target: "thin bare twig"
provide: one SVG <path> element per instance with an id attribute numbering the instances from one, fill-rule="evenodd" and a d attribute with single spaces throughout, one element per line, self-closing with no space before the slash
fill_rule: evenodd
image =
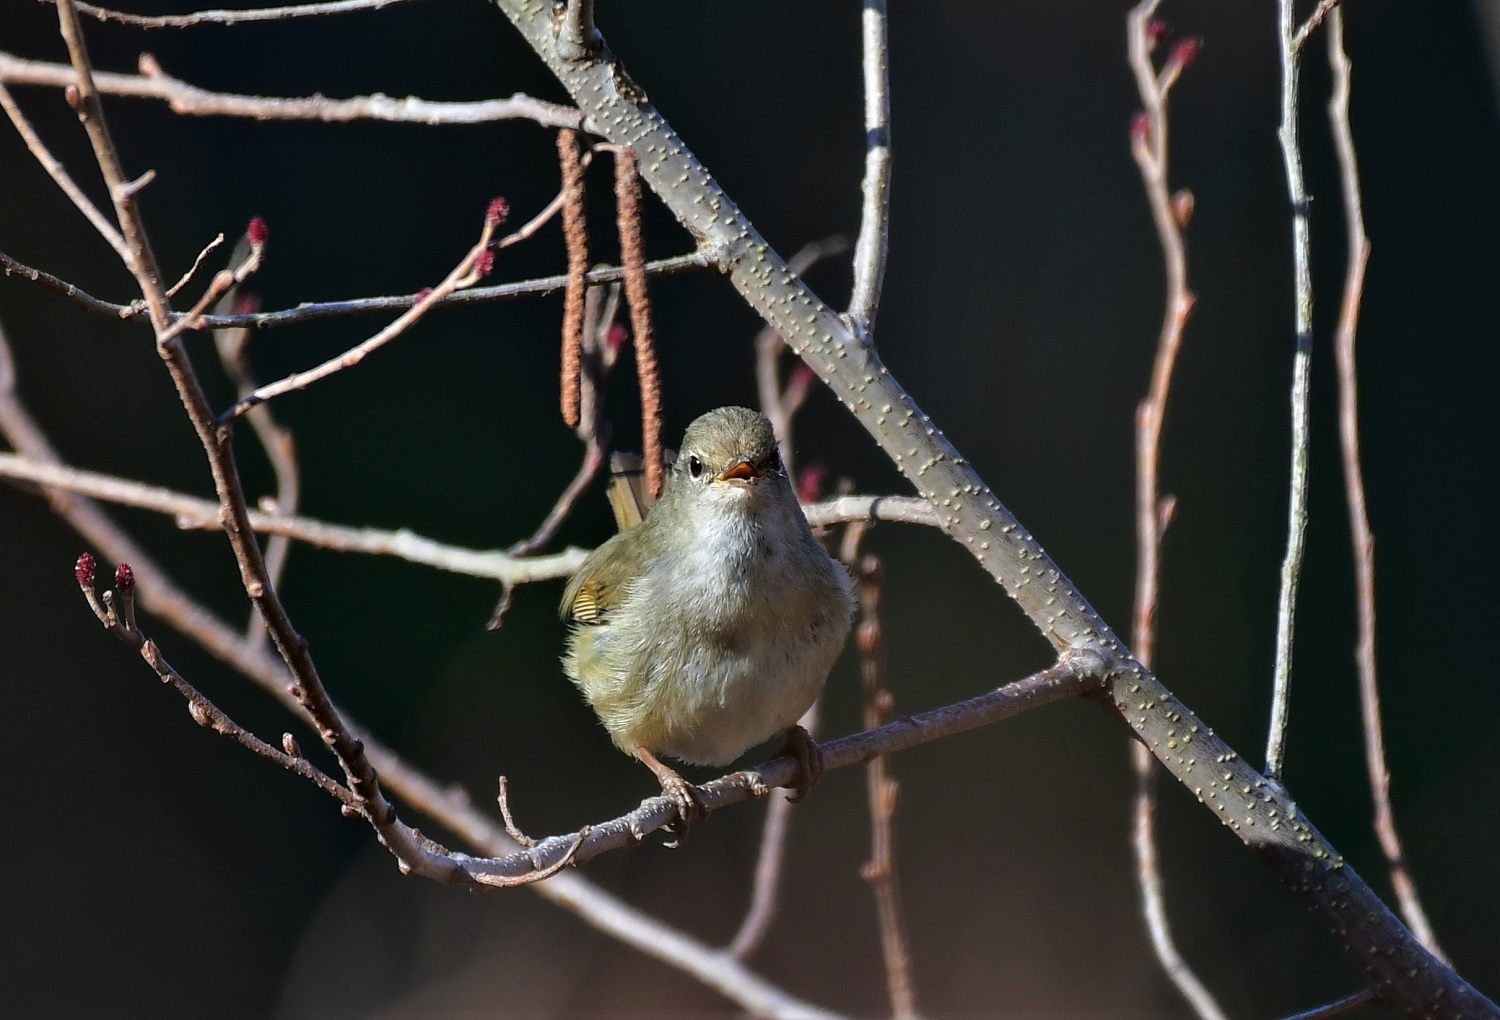
<path id="1" fill-rule="evenodd" d="M 1291 445 L 1287 548 L 1280 575 L 1272 706 L 1266 749 L 1266 776 L 1279 782 L 1284 766 L 1286 733 L 1289 722 L 1294 624 L 1297 592 L 1305 547 L 1309 456 L 1309 392 L 1312 339 L 1313 294 L 1311 276 L 1309 197 L 1304 186 L 1299 139 L 1299 81 L 1301 52 L 1296 42 L 1297 30 L 1294 0 L 1278 0 L 1278 30 L 1281 67 L 1281 122 L 1278 133 L 1282 150 L 1292 215 L 1295 300 L 1295 346 L 1291 400 Z"/>
<path id="2" fill-rule="evenodd" d="M 99 232 L 115 246 L 127 268 L 138 280 L 153 326 L 160 337 L 170 326 L 170 306 L 155 257 L 146 238 L 135 201 L 136 188 L 123 172 L 113 140 L 105 122 L 91 63 L 72 0 L 57 0 L 60 31 L 67 46 L 75 79 L 67 96 L 86 132 L 113 202 L 123 244 L 123 252 L 103 229 Z"/>
<path id="3" fill-rule="evenodd" d="M 785 860 L 785 850 L 791 824 L 793 804 L 790 790 L 780 789 L 769 795 L 751 886 L 751 897 L 745 913 L 735 934 L 726 947 L 726 952 L 739 960 L 749 960 L 763 942 L 776 915 Z M 796 723 L 811 735 L 816 734 L 820 703 L 816 701 Z"/>
<path id="4" fill-rule="evenodd" d="M 890 132 L 889 73 L 886 0 L 864 0 L 861 19 L 864 120 L 866 151 L 860 231 L 855 244 L 853 283 L 848 314 L 855 331 L 868 339 L 872 333 L 883 285 L 889 234 L 890 184 L 892 158 Z"/>
<path id="5" fill-rule="evenodd" d="M 135 580 L 132 568 L 122 561 L 116 572 L 116 589 L 105 592 L 102 606 L 94 590 L 95 559 L 85 552 L 79 559 L 76 569 L 78 581 L 88 602 L 103 626 L 126 644 L 136 649 L 163 682 L 172 686 L 187 702 L 190 715 L 199 724 L 233 740 L 248 750 L 306 779 L 348 807 L 353 808 L 358 803 L 352 793 L 303 757 L 289 734 L 283 738 L 284 748 L 276 748 L 257 737 L 235 722 L 175 670 L 165 658 L 156 644 L 138 627 L 133 610 Z"/>
<path id="6" fill-rule="evenodd" d="M 586 293 L 586 275 L 589 257 L 585 207 L 584 165 L 579 152 L 578 132 L 565 128 L 557 134 L 557 146 L 561 170 L 563 205 L 563 230 L 567 254 L 568 270 L 562 326 L 561 406 L 564 423 L 571 429 L 580 425 L 580 384 Z"/>
<path id="7" fill-rule="evenodd" d="M 57 0 L 60 28 L 78 79 L 74 106 L 84 126 L 113 202 L 129 252 L 128 268 L 135 277 L 150 310 L 157 347 L 207 457 L 221 508 L 224 528 L 240 569 L 243 587 L 264 620 L 279 653 L 293 677 L 293 695 L 316 723 L 319 735 L 340 764 L 359 809 L 403 868 L 441 881 L 507 885 L 527 881 L 472 868 L 400 821 L 384 792 L 362 741 L 354 735 L 322 685 L 305 639 L 296 631 L 267 574 L 264 559 L 248 522 L 249 511 L 230 444 L 231 432 L 217 422 L 179 337 L 172 336 L 168 305 L 157 262 L 134 198 L 135 188 L 125 179 L 93 82 L 90 60 L 72 0 Z"/>
<path id="8" fill-rule="evenodd" d="M 1311 35 L 1340 4 L 1342 0 L 1320 0 L 1318 5 L 1297 31 L 1293 39 L 1293 48 L 1299 50 L 1304 46 Z"/>
<path id="9" fill-rule="evenodd" d="M 230 314 L 205 314 L 197 317 L 197 328 L 272 328 L 328 319 L 405 310 L 424 297 L 423 293 L 328 302 L 308 302 L 289 309 L 265 312 L 238 312 Z M 0 263 L 7 273 L 21 276 L 73 300 L 87 310 L 123 319 L 141 318 L 147 313 L 142 302 L 123 304 L 105 301 L 58 277 L 26 265 L 0 251 Z M 568 277 L 559 275 L 483 287 L 474 287 L 450 294 L 434 304 L 440 308 L 474 305 L 544 295 L 564 289 Z M 708 257 L 699 251 L 649 262 L 645 268 L 649 276 L 670 275 L 709 268 Z M 620 282 L 625 278 L 623 267 L 600 266 L 588 271 L 585 278 L 592 285 Z M 174 319 L 186 317 L 186 312 L 173 312 Z"/>
<path id="10" fill-rule="evenodd" d="M 285 20 L 379 9 L 414 0 L 331 0 L 325 2 L 262 8 L 232 9 L 212 9 L 177 15 L 149 16 L 117 11 L 78 1 L 74 4 L 79 12 L 104 22 L 113 22 L 146 29 L 192 27 L 205 24 L 234 25 L 240 23 Z"/>
<path id="11" fill-rule="evenodd" d="M 1322 1020 L 1346 1014 L 1362 1006 L 1379 1000 L 1371 989 L 1364 990 L 1314 1008 L 1283 1018 L 1283 1020 Z"/>
<path id="12" fill-rule="evenodd" d="M 591 439 L 586 444 L 582 463 L 574 477 L 558 498 L 548 515 L 533 534 L 509 547 L 506 551 L 511 556 L 529 555 L 544 547 L 549 543 L 580 497 L 588 488 L 607 459 L 605 453 L 606 435 L 602 442 L 598 439 Z"/>
<path id="13" fill-rule="evenodd" d="M 529 120 L 545 127 L 583 127 L 583 117 L 574 109 L 519 93 L 506 98 L 463 102 L 431 101 L 412 96 L 396 98 L 379 93 L 336 100 L 319 95 L 303 97 L 272 97 L 218 92 L 197 87 L 167 74 L 149 53 L 140 56 L 140 75 L 97 71 L 95 85 L 104 94 L 166 102 L 176 114 L 190 116 L 224 116 L 258 120 L 307 121 L 346 123 L 369 120 L 392 123 L 414 123 L 432 126 L 467 125 L 513 120 Z M 76 75 L 68 65 L 32 60 L 0 51 L 0 82 L 63 88 L 76 83 Z"/>
<path id="14" fill-rule="evenodd" d="M 1054 701 L 1096 692 L 1103 680 L 1098 657 L 1086 651 L 1055 666 L 976 697 L 890 722 L 877 728 L 828 741 L 820 745 L 826 771 L 848 767 L 961 732 L 991 725 Z M 636 845 L 648 834 L 664 828 L 676 819 L 676 804 L 669 796 L 651 796 L 628 814 L 594 825 L 573 859 L 580 864 L 609 851 Z M 748 769 L 726 775 L 697 787 L 707 811 L 763 796 L 798 779 L 802 767 L 795 756 L 784 755 Z M 525 874 L 552 863 L 575 842 L 576 833 L 542 839 L 528 852 L 485 862 L 486 870 L 499 874 Z"/>
<path id="15" fill-rule="evenodd" d="M 276 487 L 275 498 L 262 502 L 262 509 L 283 516 L 296 515 L 300 499 L 300 475 L 294 438 L 290 429 L 278 421 L 269 406 L 261 405 L 250 409 L 246 416 L 271 467 Z M 241 399 L 253 393 L 259 384 L 250 363 L 248 348 L 251 331 L 242 327 L 214 331 L 215 346 L 222 365 Z M 280 585 L 291 543 L 290 536 L 276 535 L 267 543 L 265 556 L 268 574 L 273 584 Z M 232 262 L 246 262 L 250 252 L 264 244 L 265 226 L 258 218 L 249 229 L 262 242 L 258 246 L 248 233 L 236 247 Z M 217 311 L 230 311 L 242 302 L 237 284 L 219 300 Z M 246 633 L 247 639 L 265 638 L 266 632 L 258 613 L 252 610 Z"/>
<path id="16" fill-rule="evenodd" d="M 795 478 L 795 449 L 792 418 L 808 394 L 811 380 L 805 380 L 794 387 L 790 379 L 784 391 L 781 380 L 781 361 L 788 348 L 783 339 L 770 326 L 763 326 L 755 337 L 757 391 L 760 409 L 772 423 L 774 432 L 778 438 L 783 462 L 789 475 Z M 791 271 L 801 276 L 823 259 L 840 255 L 849 250 L 849 242 L 843 235 L 836 235 L 803 246 L 787 261 Z"/>
<path id="17" fill-rule="evenodd" d="M 1160 492 L 1159 459 L 1167 399 L 1184 330 L 1196 299 L 1188 284 L 1183 232 L 1190 203 L 1172 194 L 1168 177 L 1168 95 L 1197 51 L 1198 40 L 1189 36 L 1173 46 L 1159 71 L 1152 54 L 1162 35 L 1160 23 L 1152 21 L 1160 0 L 1143 0 L 1126 17 L 1129 60 L 1143 106 L 1131 128 L 1131 151 L 1139 168 L 1163 257 L 1165 276 L 1165 304 L 1148 392 L 1138 406 L 1136 416 L 1136 523 L 1138 559 L 1131 645 L 1139 661 L 1149 666 L 1153 658 L 1160 582 L 1161 545 L 1175 501 Z M 1141 742 L 1132 740 L 1131 754 L 1136 786 L 1132 843 L 1143 914 L 1152 946 L 1164 973 L 1202 1020 L 1223 1020 L 1224 1014 L 1214 998 L 1183 957 L 1172 934 L 1159 864 L 1155 828 L 1156 793 L 1159 765 Z"/>
<path id="18" fill-rule="evenodd" d="M 86 195 L 63 166 L 50 152 L 3 84 L 0 84 L 0 108 L 3 108 L 35 159 L 122 260 L 129 264 L 130 253 L 123 236 Z"/>
<path id="19" fill-rule="evenodd" d="M 641 402 L 643 455 L 645 461 L 647 491 L 653 500 L 661 495 L 664 479 L 661 382 L 655 347 L 653 319 L 644 267 L 646 263 L 640 208 L 640 188 L 635 156 L 630 149 L 621 147 L 615 154 L 615 189 L 622 265 L 625 269 L 625 291 L 628 303 Z"/>
<path id="20" fill-rule="evenodd" d="M 435 542 L 404 529 L 393 531 L 342 526 L 304 517 L 249 511 L 248 521 L 256 533 L 290 538 L 305 544 L 340 552 L 390 556 L 453 573 L 516 584 L 567 577 L 580 566 L 588 550 L 571 548 L 555 554 L 522 557 L 496 551 L 474 550 Z M 0 452 L 0 477 L 35 483 L 50 493 L 75 493 L 108 502 L 170 515 L 182 529 L 221 530 L 218 503 L 162 488 L 98 473 L 80 470 L 33 457 Z M 828 512 L 829 507 L 808 508 Z"/>
<path id="21" fill-rule="evenodd" d="M 1325 31 L 1334 85 L 1327 109 L 1340 172 L 1347 233 L 1348 261 L 1335 340 L 1335 351 L 1339 382 L 1339 423 L 1342 460 L 1355 565 L 1358 632 L 1356 651 L 1367 767 L 1374 807 L 1373 826 L 1385 856 L 1401 912 L 1416 937 L 1437 957 L 1445 959 L 1420 899 L 1398 834 L 1390 797 L 1390 776 L 1387 770 L 1376 663 L 1375 542 L 1368 516 L 1360 453 L 1356 356 L 1356 336 L 1370 244 L 1364 228 L 1359 170 L 1349 116 L 1351 67 L 1343 42 L 1342 11 L 1331 10 Z"/>
<path id="22" fill-rule="evenodd" d="M 866 768 L 871 827 L 871 857 L 861 870 L 862 877 L 871 885 L 876 903 L 879 932 L 888 988 L 894 1020 L 910 1020 L 917 1015 L 915 989 L 911 972 L 911 960 L 895 866 L 894 816 L 899 786 L 890 776 L 886 757 L 872 758 Z M 893 699 L 885 684 L 884 640 L 880 621 L 879 604 L 882 573 L 879 558 L 868 554 L 857 563 L 856 584 L 862 613 L 857 635 L 861 664 L 865 728 L 874 730 L 889 721 L 893 711 Z"/>
<path id="23" fill-rule="evenodd" d="M 479 239 L 446 277 L 395 320 L 374 335 L 341 354 L 311 369 L 291 374 L 276 382 L 262 386 L 237 401 L 222 417 L 224 422 L 229 422 L 261 404 L 278 396 L 303 389 L 334 374 L 357 365 L 371 353 L 408 331 L 444 296 L 472 285 L 489 273 L 494 253 L 490 250 L 494 231 L 504 219 L 494 213 L 497 204 L 491 203 L 491 213 L 486 215 Z"/>
<path id="24" fill-rule="evenodd" d="M 611 432 L 610 422 L 603 416 L 604 392 L 621 343 L 614 326 L 619 304 L 619 287 L 618 283 L 607 288 L 591 284 L 586 290 L 584 324 L 581 339 L 579 383 L 579 421 L 574 431 L 584 443 L 583 459 L 577 472 L 540 525 L 530 536 L 509 546 L 506 553 L 517 556 L 534 553 L 547 545 L 607 461 L 607 450 Z M 498 626 L 499 612 L 491 623 Z"/>
<path id="25" fill-rule="evenodd" d="M 222 245 L 226 237 L 221 232 L 203 248 L 190 267 L 177 282 L 167 289 L 167 296 L 172 297 L 182 290 L 193 278 L 201 267 L 208 255 Z"/>
<path id="26" fill-rule="evenodd" d="M 66 297 L 91 311 L 123 318 L 129 317 L 141 310 L 131 306 L 114 304 L 94 297 L 75 285 L 44 271 L 29 266 L 16 260 L 4 252 L 0 252 L 0 266 L 7 276 L 18 275 Z"/>
<path id="27" fill-rule="evenodd" d="M 235 268 L 223 270 L 215 274 L 206 290 L 184 315 L 173 317 L 169 313 L 170 325 L 158 335 L 158 345 L 170 341 L 186 331 L 201 329 L 200 318 L 210 306 L 217 304 L 240 283 L 258 270 L 264 250 L 266 231 L 264 221 L 257 217 L 249 225 L 246 243 L 238 248 L 236 259 L 231 260 Z M 169 298 L 173 291 L 167 290 L 165 296 Z"/>

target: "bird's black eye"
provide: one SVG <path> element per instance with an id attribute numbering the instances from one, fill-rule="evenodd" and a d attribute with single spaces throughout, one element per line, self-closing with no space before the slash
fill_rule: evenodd
<path id="1" fill-rule="evenodd" d="M 781 472 L 783 469 L 783 463 L 781 454 L 778 447 L 773 452 L 767 462 L 767 470 L 771 472 Z"/>
<path id="2" fill-rule="evenodd" d="M 689 458 L 688 466 L 690 474 L 693 478 L 697 478 L 702 474 L 703 468 L 703 464 L 699 457 L 694 455 Z"/>

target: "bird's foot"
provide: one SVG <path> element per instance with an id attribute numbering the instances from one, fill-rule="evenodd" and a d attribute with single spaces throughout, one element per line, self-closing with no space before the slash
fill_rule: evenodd
<path id="1" fill-rule="evenodd" d="M 661 762 L 646 747 L 638 747 L 635 754 L 656 775 L 663 793 L 674 802 L 677 812 L 677 820 L 669 826 L 674 837 L 667 847 L 680 846 L 693 822 L 705 819 L 709 812 L 698 787 L 684 779 L 678 772 Z"/>
<path id="2" fill-rule="evenodd" d="M 797 780 L 788 788 L 792 791 L 787 800 L 795 803 L 803 800 L 818 782 L 824 771 L 823 755 L 819 746 L 803 726 L 795 725 L 788 731 L 786 742 L 777 756 L 791 756 L 799 762 L 800 771 Z"/>

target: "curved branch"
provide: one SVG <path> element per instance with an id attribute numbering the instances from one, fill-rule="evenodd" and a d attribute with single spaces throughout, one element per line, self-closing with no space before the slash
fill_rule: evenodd
<path id="1" fill-rule="evenodd" d="M 1003 721 L 1044 704 L 1097 692 L 1104 684 L 1103 659 L 1083 651 L 1057 665 L 974 698 L 893 721 L 885 725 L 819 744 L 826 771 L 867 763 L 877 757 Z M 671 798 L 660 794 L 642 801 L 638 808 L 611 821 L 590 826 L 578 847 L 579 832 L 539 840 L 534 847 L 485 864 L 499 873 L 510 877 L 552 865 L 569 852 L 580 864 L 608 851 L 636 844 L 648 834 L 666 827 L 677 818 L 677 806 Z M 697 786 L 707 811 L 766 795 L 773 789 L 796 782 L 801 768 L 795 756 L 785 755 Z"/>

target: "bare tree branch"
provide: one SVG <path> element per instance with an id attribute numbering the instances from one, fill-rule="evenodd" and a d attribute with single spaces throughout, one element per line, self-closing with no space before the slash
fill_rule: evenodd
<path id="1" fill-rule="evenodd" d="M 205 314 L 197 317 L 197 327 L 204 329 L 233 328 L 267 328 L 292 325 L 321 320 L 404 310 L 416 304 L 424 295 L 420 294 L 354 299 L 330 302 L 305 303 L 290 309 L 266 312 L 238 312 L 230 314 Z M 57 292 L 92 311 L 124 319 L 144 317 L 146 313 L 144 303 L 119 304 L 100 299 L 53 275 L 23 264 L 0 251 L 0 261 L 8 275 L 14 273 Z M 559 275 L 485 287 L 474 287 L 452 293 L 433 304 L 439 308 L 487 303 L 544 295 L 564 289 L 568 277 Z M 707 257 L 695 252 L 648 262 L 645 267 L 648 276 L 671 275 L 708 268 Z M 587 271 L 585 278 L 590 285 L 624 281 L 624 268 L 604 266 Z M 174 319 L 186 317 L 186 312 L 173 312 Z"/>
<path id="2" fill-rule="evenodd" d="M 1286 1017 L 1284 1020 L 1321 1020 L 1346 1014 L 1362 1006 L 1378 1000 L 1375 995 L 1369 988 L 1321 1006 Z"/>
<path id="3" fill-rule="evenodd" d="M 118 305 L 94 297 L 75 285 L 53 275 L 21 263 L 5 253 L 0 251 L 0 265 L 7 275 L 17 275 L 56 292 L 74 301 L 90 311 L 122 317 L 127 317 L 136 313 L 132 306 Z"/>
<path id="4" fill-rule="evenodd" d="M 167 297 L 173 297 L 190 283 L 210 254 L 223 244 L 225 237 L 221 232 L 202 249 L 190 267 L 178 281 L 167 289 Z"/>
<path id="5" fill-rule="evenodd" d="M 165 101 L 175 113 L 191 116 L 220 116 L 252 119 L 344 123 L 367 120 L 430 125 L 467 125 L 527 119 L 545 127 L 582 127 L 582 117 L 577 111 L 519 93 L 507 98 L 466 102 L 431 101 L 412 96 L 397 98 L 378 93 L 338 100 L 321 96 L 271 97 L 216 92 L 195 86 L 167 74 L 151 54 L 142 54 L 139 75 L 98 71 L 94 80 L 101 94 Z M 26 59 L 0 50 L 0 82 L 63 88 L 77 82 L 75 71 L 67 65 Z"/>
<path id="6" fill-rule="evenodd" d="M 243 586 L 267 626 L 281 656 L 294 677 L 293 694 L 315 721 L 320 736 L 339 762 L 360 810 L 404 868 L 442 881 L 471 881 L 514 884 L 509 877 L 473 871 L 401 821 L 384 793 L 361 740 L 353 734 L 323 687 L 305 641 L 296 631 L 267 574 L 265 562 L 248 521 L 248 509 L 230 446 L 230 432 L 217 423 L 169 316 L 170 307 L 147 234 L 134 199 L 137 185 L 125 179 L 93 82 L 90 60 L 72 0 L 58 0 L 59 25 L 78 79 L 74 106 L 83 124 L 113 200 L 129 252 L 128 266 L 147 302 L 159 351 L 207 456 L 221 507 L 224 528 L 240 568 Z"/>
<path id="7" fill-rule="evenodd" d="M 154 641 L 147 637 L 137 624 L 133 613 L 134 584 L 133 569 L 123 561 L 116 571 L 116 589 L 105 592 L 102 606 L 94 590 L 95 561 L 91 554 L 85 552 L 79 559 L 76 571 L 80 586 L 103 627 L 139 652 L 164 683 L 170 684 L 187 702 L 189 713 L 197 723 L 233 740 L 248 750 L 304 778 L 349 808 L 357 808 L 356 798 L 344 787 L 304 758 L 290 734 L 284 736 L 282 750 L 271 746 L 236 723 L 185 679 L 167 661 Z"/>
<path id="8" fill-rule="evenodd" d="M 1192 202 L 1171 194 L 1168 176 L 1168 94 L 1196 52 L 1198 41 L 1190 36 L 1174 45 L 1160 71 L 1151 55 L 1165 33 L 1165 25 L 1153 19 L 1160 0 L 1144 0 L 1126 17 L 1129 60 L 1143 106 L 1131 128 L 1131 150 L 1139 168 L 1163 257 L 1165 276 L 1165 305 L 1148 392 L 1136 409 L 1136 524 L 1138 559 L 1132 634 L 1133 649 L 1139 661 L 1149 666 L 1154 656 L 1161 545 L 1176 501 L 1160 494 L 1159 457 L 1167 400 L 1183 332 L 1196 300 L 1188 284 L 1183 234 Z M 1135 741 L 1130 752 L 1137 782 L 1132 843 L 1145 923 L 1156 955 L 1166 976 L 1202 1020 L 1223 1020 L 1223 1011 L 1179 951 L 1171 931 L 1159 866 L 1155 827 L 1156 791 L 1159 765 L 1144 744 Z"/>
<path id="9" fill-rule="evenodd" d="M 300 474 L 294 438 L 290 428 L 278 421 L 269 406 L 258 406 L 250 409 L 247 418 L 271 467 L 276 487 L 275 499 L 262 503 L 262 509 L 289 516 L 297 514 L 301 491 Z M 241 399 L 254 392 L 259 384 L 250 363 L 248 348 L 251 331 L 243 327 L 214 331 L 215 346 L 222 365 Z M 291 543 L 287 535 L 272 536 L 266 548 L 267 572 L 273 584 L 280 585 Z M 263 246 L 266 226 L 258 218 L 236 248 L 234 261 L 242 261 L 241 251 L 258 247 L 252 235 L 259 237 Z M 240 301 L 240 292 L 237 285 L 221 298 L 217 306 L 219 312 L 233 310 Z M 248 640 L 266 636 L 263 622 L 253 610 L 247 628 Z"/>
<path id="10" fill-rule="evenodd" d="M 971 699 L 893 721 L 879 727 L 820 744 L 826 771 L 866 763 L 877 757 L 996 723 L 1051 702 L 1098 692 L 1101 683 L 1100 660 L 1088 652 L 1040 672 Z M 659 795 L 645 799 L 637 809 L 618 818 L 591 826 L 574 858 L 580 864 L 609 851 L 635 845 L 647 835 L 664 828 L 676 819 L 676 804 L 670 797 Z M 707 811 L 767 795 L 773 789 L 795 783 L 801 768 L 796 756 L 785 755 L 753 767 L 723 776 L 698 787 Z M 576 842 L 577 832 L 540 840 L 533 849 L 485 864 L 499 874 L 520 874 L 552 864 Z"/>
<path id="11" fill-rule="evenodd" d="M 1359 170 L 1349 117 L 1351 67 L 1343 42 L 1342 12 L 1334 8 L 1329 14 L 1325 32 L 1334 82 L 1327 111 L 1339 166 L 1347 232 L 1348 261 L 1335 342 L 1339 382 L 1339 419 L 1341 451 L 1355 565 L 1358 636 L 1356 650 L 1367 766 L 1374 806 L 1374 828 L 1387 861 L 1401 913 L 1415 935 L 1434 955 L 1446 960 L 1422 904 L 1397 831 L 1390 795 L 1390 777 L 1387 769 L 1376 664 L 1375 541 L 1368 517 L 1360 452 L 1358 399 L 1355 343 L 1370 245 L 1364 226 Z"/>
<path id="12" fill-rule="evenodd" d="M 853 285 L 848 315 L 856 333 L 865 336 L 871 335 L 883 285 L 888 245 L 891 164 L 888 38 L 885 0 L 864 0 L 861 25 L 866 151 L 860 231 L 855 245 Z"/>
<path id="13" fill-rule="evenodd" d="M 303 389 L 340 371 L 356 366 L 371 353 L 407 332 L 443 297 L 470 286 L 489 273 L 493 258 L 491 247 L 493 233 L 504 217 L 494 214 L 495 206 L 492 202 L 490 215 L 486 215 L 479 240 L 438 285 L 419 297 L 415 304 L 379 332 L 345 352 L 313 368 L 290 375 L 276 382 L 262 386 L 239 399 L 223 417 L 226 423 L 277 396 Z M 547 209 L 540 216 L 550 215 Z"/>
<path id="14" fill-rule="evenodd" d="M 149 16 L 117 11 L 82 2 L 74 4 L 79 12 L 104 22 L 113 22 L 146 29 L 194 27 L 205 24 L 233 25 L 241 23 L 288 20 L 370 10 L 377 10 L 414 0 L 332 0 L 325 2 L 262 8 L 203 10 L 186 14 Z"/>
<path id="15" fill-rule="evenodd" d="M 871 885 L 876 903 L 882 954 L 894 1020 L 913 1020 L 917 1015 L 916 995 L 911 970 L 911 957 L 895 865 L 894 817 L 899 785 L 890 775 L 887 760 L 883 756 L 872 759 L 867 766 L 867 787 L 871 824 L 871 857 L 861 870 L 861 876 Z M 861 665 L 865 728 L 873 730 L 885 724 L 892 714 L 893 700 L 885 683 L 885 657 L 879 605 L 882 571 L 879 558 L 867 554 L 855 565 L 861 617 L 857 636 Z"/>
<path id="16" fill-rule="evenodd" d="M 1293 49 L 1298 50 L 1302 49 L 1313 32 L 1317 30 L 1328 16 L 1340 5 L 1341 0 L 1320 0 L 1318 5 L 1296 32 L 1293 39 Z"/>
<path id="17" fill-rule="evenodd" d="M 46 147 L 7 89 L 0 83 L 0 103 L 35 159 L 122 260 L 128 262 L 130 255 L 124 238 L 114 224 L 103 215 Z"/>
<path id="18" fill-rule="evenodd" d="M 1312 341 L 1313 295 L 1311 273 L 1309 197 L 1304 186 L 1299 138 L 1299 102 L 1300 48 L 1296 43 L 1295 0 L 1278 0 L 1279 45 L 1282 71 L 1280 140 L 1292 213 L 1295 299 L 1295 346 L 1291 400 L 1291 457 L 1288 505 L 1288 535 L 1286 553 L 1281 570 L 1271 716 L 1267 739 L 1266 774 L 1272 780 L 1280 780 L 1284 765 L 1286 732 L 1289 721 L 1294 626 L 1297 590 L 1301 573 L 1306 531 L 1309 448 L 1309 394 Z"/>

